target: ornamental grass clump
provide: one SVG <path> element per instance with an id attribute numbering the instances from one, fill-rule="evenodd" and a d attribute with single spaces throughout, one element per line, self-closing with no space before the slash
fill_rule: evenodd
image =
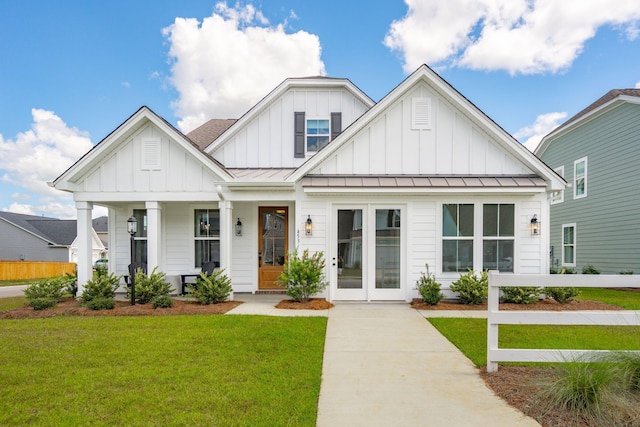
<path id="1" fill-rule="evenodd" d="M 444 294 L 441 291 L 441 284 L 436 281 L 434 274 L 429 272 L 429 265 L 426 263 L 426 273 L 422 273 L 416 283 L 416 287 L 422 298 L 422 301 L 430 305 L 436 305 L 444 298 Z"/>
<path id="2" fill-rule="evenodd" d="M 227 300 L 232 291 L 231 279 L 226 275 L 223 269 L 214 270 L 209 276 L 205 272 L 201 272 L 199 277 L 196 278 L 196 283 L 188 285 L 189 294 L 195 298 L 200 304 L 205 305 L 221 303 Z"/>
<path id="3" fill-rule="evenodd" d="M 279 277 L 279 282 L 285 289 L 286 294 L 294 301 L 299 302 L 306 302 L 314 295 L 324 290 L 328 284 L 324 279 L 324 275 L 325 261 L 323 256 L 323 252 L 316 252 L 311 256 L 306 248 L 301 255 L 296 251 L 290 254 L 287 262 L 285 263 L 283 272 Z"/>
<path id="4" fill-rule="evenodd" d="M 42 310 L 53 307 L 62 300 L 68 281 L 65 277 L 55 277 L 45 279 L 35 282 L 28 286 L 24 291 L 25 296 L 29 305 L 36 310 Z"/>
<path id="5" fill-rule="evenodd" d="M 452 283 L 450 287 L 452 291 L 456 292 L 461 303 L 472 305 L 482 304 L 488 299 L 488 271 L 486 270 L 482 272 L 479 277 L 472 269 L 469 269 L 467 273 L 461 275 L 459 279 Z"/>
<path id="6" fill-rule="evenodd" d="M 173 290 L 170 283 L 167 282 L 165 273 L 157 271 L 157 267 L 155 267 L 149 275 L 145 274 L 142 269 L 138 269 L 135 274 L 135 298 L 138 303 L 143 304 L 149 303 L 156 297 L 169 295 Z M 131 288 L 129 287 L 127 291 L 127 298 L 130 299 L 131 295 Z"/>

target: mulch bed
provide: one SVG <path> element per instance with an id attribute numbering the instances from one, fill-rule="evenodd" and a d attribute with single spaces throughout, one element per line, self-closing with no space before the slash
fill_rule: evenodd
<path id="1" fill-rule="evenodd" d="M 278 303 L 275 307 L 279 309 L 296 309 L 319 310 L 325 310 L 334 307 L 334 305 L 324 299 L 315 298 L 311 298 L 306 302 L 298 302 L 291 300 L 283 300 Z"/>
<path id="2" fill-rule="evenodd" d="M 624 310 L 621 307 L 596 301 L 582 300 L 577 300 L 564 304 L 560 304 L 553 300 L 547 298 L 531 304 L 499 303 L 499 309 L 507 311 L 520 310 L 555 311 L 560 311 L 603 310 Z M 470 305 L 452 301 L 442 301 L 435 305 L 430 305 L 424 302 L 420 299 L 414 299 L 411 303 L 412 308 L 420 310 L 487 310 L 487 304 Z"/>

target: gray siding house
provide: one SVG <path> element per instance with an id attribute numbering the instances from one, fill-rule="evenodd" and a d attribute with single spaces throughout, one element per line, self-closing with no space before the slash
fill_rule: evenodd
<path id="1" fill-rule="evenodd" d="M 580 272 L 585 265 L 594 265 L 604 274 L 615 274 L 630 270 L 640 274 L 640 173 L 640 89 L 613 89 L 543 138 L 535 153 L 569 183 L 568 187 L 552 196 L 550 212 L 550 254 L 551 266 L 573 268 Z"/>

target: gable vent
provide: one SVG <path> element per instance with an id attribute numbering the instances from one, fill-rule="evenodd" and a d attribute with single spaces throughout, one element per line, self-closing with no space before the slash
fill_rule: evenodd
<path id="1" fill-rule="evenodd" d="M 431 118 L 432 114 L 431 102 L 431 98 L 422 97 L 418 98 L 412 98 L 412 129 L 421 130 L 428 129 L 432 129 L 432 122 Z"/>
<path id="2" fill-rule="evenodd" d="M 161 168 L 161 151 L 160 140 L 154 139 L 147 140 L 142 140 L 142 169 L 151 170 L 157 170 Z"/>

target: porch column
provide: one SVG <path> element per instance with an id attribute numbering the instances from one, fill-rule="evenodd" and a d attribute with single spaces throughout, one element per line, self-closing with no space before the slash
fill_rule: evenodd
<path id="1" fill-rule="evenodd" d="M 161 271 L 163 267 L 161 261 L 161 247 L 162 243 L 161 238 L 161 206 L 159 202 L 146 202 L 145 206 L 147 211 L 148 228 L 147 229 L 147 272 L 150 274 L 156 266 Z"/>
<path id="2" fill-rule="evenodd" d="M 220 257 L 221 255 L 220 265 L 221 269 L 224 269 L 227 276 L 232 279 L 233 282 L 231 267 L 232 263 L 232 241 L 234 234 L 234 226 L 232 218 L 233 213 L 232 210 L 233 204 L 229 201 L 223 200 L 219 202 L 220 218 L 220 228 L 221 232 L 220 241 Z M 230 296 L 230 300 L 233 300 L 233 291 Z"/>
<path id="3" fill-rule="evenodd" d="M 77 273 L 78 290 L 77 294 L 78 298 L 82 294 L 85 283 L 92 279 L 92 234 L 90 231 L 92 227 L 92 214 L 93 204 L 89 202 L 76 202 L 77 218 L 77 240 L 78 250 Z"/>

